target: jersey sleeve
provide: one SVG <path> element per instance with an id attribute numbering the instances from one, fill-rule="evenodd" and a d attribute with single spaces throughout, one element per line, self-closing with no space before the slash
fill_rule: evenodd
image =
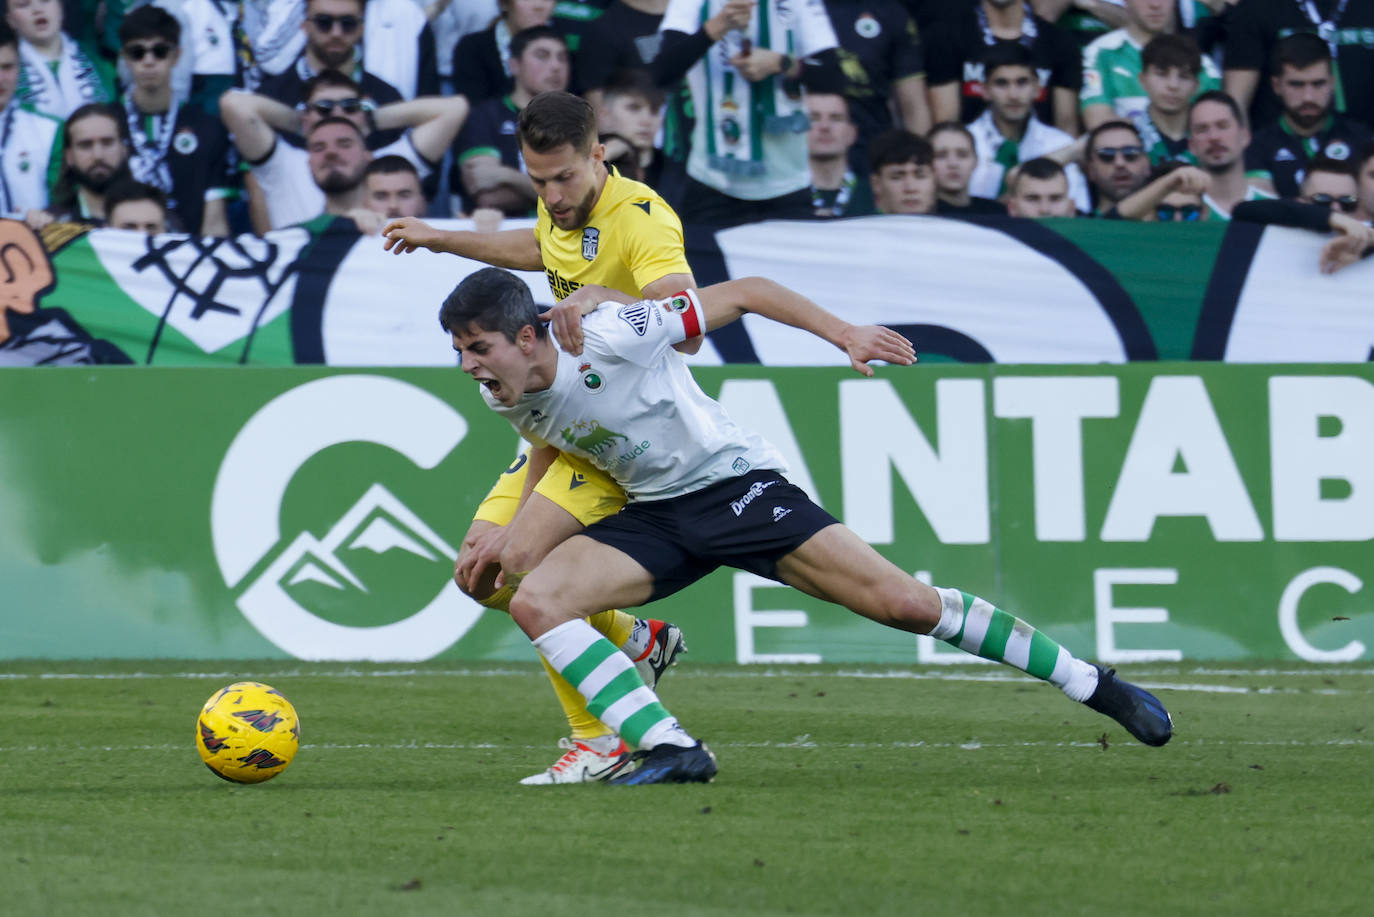
<path id="1" fill-rule="evenodd" d="M 1223 59 L 1228 70 L 1264 70 L 1268 62 L 1269 49 L 1264 26 L 1259 17 L 1256 3 L 1248 0 L 1231 8 L 1227 20 Z"/>
<path id="2" fill-rule="evenodd" d="M 798 42 L 798 46 L 793 53 L 801 57 L 810 57 L 823 51 L 838 47 L 839 43 L 831 21 L 821 0 L 803 0 L 796 9 Z"/>
<path id="3" fill-rule="evenodd" d="M 691 270 L 686 260 L 682 225 L 675 213 L 661 200 L 647 198 L 643 200 L 632 200 L 622 205 L 633 229 L 626 249 L 627 263 L 638 291 L 643 291 L 646 286 L 668 275 L 678 273 L 690 274 Z"/>
<path id="4" fill-rule="evenodd" d="M 699 336 L 705 332 L 706 324 L 700 301 L 695 291 L 685 290 L 663 300 L 644 300 L 624 305 L 608 304 L 588 316 L 584 324 L 584 338 L 586 350 L 648 368 L 658 361 L 676 344 Z"/>
<path id="5" fill-rule="evenodd" d="M 1062 30 L 1046 23 L 1045 28 L 1050 29 L 1053 63 L 1051 71 L 1050 87 L 1068 89 L 1080 94 L 1083 84 L 1083 57 L 1073 39 Z"/>
<path id="6" fill-rule="evenodd" d="M 1111 105 L 1112 101 L 1107 92 L 1100 58 L 1101 46 L 1096 42 L 1090 44 L 1084 49 L 1082 63 L 1082 86 L 1080 92 L 1080 110 L 1095 104 Z"/>
<path id="7" fill-rule="evenodd" d="M 925 56 L 917 26 L 913 18 L 902 9 L 898 9 L 898 13 L 903 15 L 893 23 L 897 30 L 897 36 L 892 45 L 891 77 L 893 82 L 910 77 L 925 74 Z"/>
<path id="8" fill-rule="evenodd" d="M 962 77 L 963 53 L 960 31 L 952 21 L 941 21 L 934 24 L 925 34 L 925 59 L 927 82 L 928 86 L 943 85 L 960 81 Z"/>
<path id="9" fill-rule="evenodd" d="M 670 0 L 659 25 L 659 31 L 677 31 L 689 35 L 693 34 L 699 30 L 702 24 L 700 16 L 701 4 L 695 0 Z"/>

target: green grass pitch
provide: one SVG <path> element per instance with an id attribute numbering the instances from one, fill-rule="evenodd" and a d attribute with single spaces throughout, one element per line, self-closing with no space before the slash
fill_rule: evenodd
<path id="1" fill-rule="evenodd" d="M 517 780 L 552 763 L 563 724 L 543 675 L 530 666 L 29 662 L 0 664 L 0 911 L 16 915 L 380 914 L 583 915 L 602 914 L 709 915 L 1374 914 L 1374 759 L 1374 669 L 1366 666 L 1141 665 L 1122 674 L 1155 689 L 1176 715 L 1176 739 L 1162 750 L 1137 745 L 1116 724 L 1023 677 L 988 665 L 907 669 L 839 667 L 772 668 L 695 665 L 688 660 L 666 676 L 660 692 L 670 708 L 717 752 L 722 771 L 713 785 L 630 788 L 517 786 Z M 284 775 L 259 786 L 230 786 L 204 769 L 192 745 L 196 712 L 213 690 L 240 678 L 267 681 L 291 698 L 301 716 L 303 748 Z"/>

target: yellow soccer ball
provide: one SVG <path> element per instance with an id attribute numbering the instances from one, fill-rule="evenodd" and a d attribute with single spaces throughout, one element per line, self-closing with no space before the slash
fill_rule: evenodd
<path id="1" fill-rule="evenodd" d="M 251 784 L 268 780 L 285 770 L 298 751 L 300 731 L 299 718 L 292 704 L 280 693 L 268 685 L 255 682 L 237 682 L 214 692 L 198 716 L 195 746 L 207 767 L 221 778 L 233 782 Z"/>

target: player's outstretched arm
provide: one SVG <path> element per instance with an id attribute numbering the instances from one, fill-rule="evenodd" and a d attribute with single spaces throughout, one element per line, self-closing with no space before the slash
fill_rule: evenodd
<path id="1" fill-rule="evenodd" d="M 848 354 L 854 369 L 867 377 L 874 374 L 868 362 L 879 360 L 900 365 L 910 365 L 916 361 L 914 348 L 910 341 L 893 330 L 877 325 L 853 325 L 832 314 L 802 295 L 766 278 L 744 278 L 710 286 L 696 292 L 704 309 L 705 330 L 709 331 L 737 320 L 746 313 L 758 314 L 771 320 L 807 331 L 833 344 Z"/>
<path id="2" fill-rule="evenodd" d="M 439 253 L 448 253 L 508 269 L 533 271 L 543 269 L 539 246 L 532 229 L 517 229 L 489 233 L 459 230 L 452 231 L 439 229 L 416 217 L 403 217 L 388 222 L 382 229 L 384 249 L 400 255 L 424 248 Z"/>

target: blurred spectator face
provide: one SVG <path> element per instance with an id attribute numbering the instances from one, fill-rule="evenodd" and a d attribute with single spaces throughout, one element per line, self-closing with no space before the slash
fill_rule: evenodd
<path id="1" fill-rule="evenodd" d="M 1208 218 L 1208 209 L 1204 205 L 1201 195 L 1184 192 L 1174 192 L 1165 196 L 1157 206 L 1153 221 L 1166 222 L 1197 222 Z"/>
<path id="2" fill-rule="evenodd" d="M 1369 221 L 1374 220 L 1374 158 L 1369 158 L 1360 168 L 1358 178 L 1358 192 L 1359 206 L 1355 214 L 1361 221 Z"/>
<path id="3" fill-rule="evenodd" d="M 1332 108 L 1334 92 L 1334 86 L 1329 62 L 1321 61 L 1304 68 L 1295 68 L 1290 65 L 1284 65 L 1282 73 L 1271 78 L 1272 89 L 1281 101 L 1285 114 L 1291 123 L 1302 130 L 1313 129 L 1324 120 Z"/>
<path id="4" fill-rule="evenodd" d="M 604 146 L 594 143 L 589 153 L 581 153 L 570 144 L 565 144 L 549 152 L 539 153 L 522 144 L 522 152 L 526 172 L 555 225 L 564 230 L 578 229 L 585 226 L 595 203 L 597 194 L 597 164 L 603 161 Z"/>
<path id="5" fill-rule="evenodd" d="M 857 131 L 851 119 L 847 103 L 841 94 L 807 94 L 805 101 L 810 125 L 807 139 L 809 156 L 820 159 L 845 156 L 857 138 Z"/>
<path id="6" fill-rule="evenodd" d="M 362 100 L 356 91 L 344 86 L 321 86 L 314 90 L 301 117 L 303 134 L 308 135 L 315 124 L 327 117 L 342 117 L 354 123 L 366 135 L 368 131 L 367 117 L 362 105 Z"/>
<path id="7" fill-rule="evenodd" d="M 19 76 L 19 68 L 17 44 L 0 46 L 0 111 L 7 107 L 15 92 Z"/>
<path id="8" fill-rule="evenodd" d="M 1304 202 L 1328 206 L 1335 212 L 1353 214 L 1359 206 L 1359 188 L 1356 179 L 1352 176 L 1322 171 L 1312 171 L 1306 175 L 1301 185 L 1299 199 Z"/>
<path id="9" fill-rule="evenodd" d="M 349 191 L 357 187 L 361 182 L 363 172 L 371 158 L 358 132 L 351 127 L 341 124 L 325 124 L 312 131 L 307 142 L 310 169 L 317 185 L 328 194 Z"/>
<path id="10" fill-rule="evenodd" d="M 557 90 L 566 90 L 569 79 L 569 56 L 565 43 L 551 38 L 542 38 L 529 43 L 518 58 L 512 58 L 510 62 L 512 76 L 520 88 L 532 96 L 544 91 Z"/>
<path id="11" fill-rule="evenodd" d="M 935 212 L 936 184 L 933 168 L 929 165 L 908 162 L 884 165 L 870 175 L 870 182 L 875 202 L 884 214 L 927 214 Z"/>
<path id="12" fill-rule="evenodd" d="M 304 25 L 309 50 L 328 68 L 343 69 L 352 61 L 355 48 L 363 37 L 363 3 L 359 0 L 308 0 Z"/>
<path id="13" fill-rule="evenodd" d="M 1189 133 L 1189 149 L 1204 168 L 1214 171 L 1225 171 L 1238 161 L 1250 141 L 1249 131 L 1241 125 L 1229 107 L 1222 102 L 1206 101 L 1195 106 L 1190 116 Z"/>
<path id="14" fill-rule="evenodd" d="M 131 40 L 121 51 L 138 87 L 145 90 L 156 90 L 170 85 L 171 72 L 179 58 L 180 48 L 160 37 L 146 37 Z"/>
<path id="15" fill-rule="evenodd" d="M 500 8 L 512 35 L 531 27 L 548 24 L 552 16 L 556 0 L 504 0 L 500 4 Z"/>
<path id="16" fill-rule="evenodd" d="M 1140 81 L 1154 109 L 1163 114 L 1176 114 L 1185 110 L 1189 102 L 1199 87 L 1199 76 L 1177 67 L 1162 68 L 1152 64 L 1142 70 Z"/>
<path id="17" fill-rule="evenodd" d="M 366 176 L 364 206 L 388 218 L 396 218 L 409 216 L 424 217 L 427 205 L 417 177 L 414 173 L 402 171 L 391 173 L 376 173 Z"/>
<path id="18" fill-rule="evenodd" d="M 1124 0 L 1128 17 L 1133 24 L 1153 35 L 1174 31 L 1176 0 Z"/>
<path id="19" fill-rule="evenodd" d="M 1102 199 L 1115 203 L 1144 185 L 1148 178 L 1150 165 L 1139 135 L 1126 128 L 1111 128 L 1098 134 L 1087 156 L 1087 175 Z"/>
<path id="20" fill-rule="evenodd" d="M 60 0 L 8 0 L 7 21 L 13 30 L 22 38 L 36 45 L 44 45 L 56 38 L 63 28 L 63 10 Z"/>
<path id="21" fill-rule="evenodd" d="M 1028 118 L 1040 90 L 1039 78 L 1031 68 L 1019 66 L 1002 66 L 995 69 L 985 80 L 985 92 L 989 107 L 993 110 L 994 116 L 1005 122 L 1020 124 Z"/>
<path id="22" fill-rule="evenodd" d="M 962 132 L 955 130 L 943 130 L 932 136 L 931 140 L 934 150 L 934 172 L 939 193 L 961 195 L 967 188 L 972 174 L 977 164 L 977 156 L 971 139 Z"/>
<path id="23" fill-rule="evenodd" d="M 1045 179 L 1039 179 L 1025 175 L 1019 176 L 1007 204 L 1009 216 L 1034 218 L 1043 217 L 1065 217 L 1075 215 L 1075 206 L 1069 195 L 1068 177 L 1061 173 Z"/>
<path id="24" fill-rule="evenodd" d="M 653 107 L 648 99 L 635 93 L 617 93 L 606 98 L 598 115 L 598 124 L 601 132 L 618 134 L 626 138 L 639 150 L 648 150 L 654 146 L 654 140 L 659 128 L 661 119 L 659 110 Z"/>
<path id="25" fill-rule="evenodd" d="M 69 168 L 80 185 L 97 194 L 102 193 L 114 179 L 122 174 L 127 165 L 128 151 L 121 137 L 118 124 L 103 114 L 91 114 L 69 125 L 70 142 L 63 154 L 64 164 Z"/>
<path id="26" fill-rule="evenodd" d="M 138 231 L 151 235 L 166 233 L 165 211 L 153 200 L 129 200 L 118 203 L 107 215 L 107 225 L 113 228 Z"/>

